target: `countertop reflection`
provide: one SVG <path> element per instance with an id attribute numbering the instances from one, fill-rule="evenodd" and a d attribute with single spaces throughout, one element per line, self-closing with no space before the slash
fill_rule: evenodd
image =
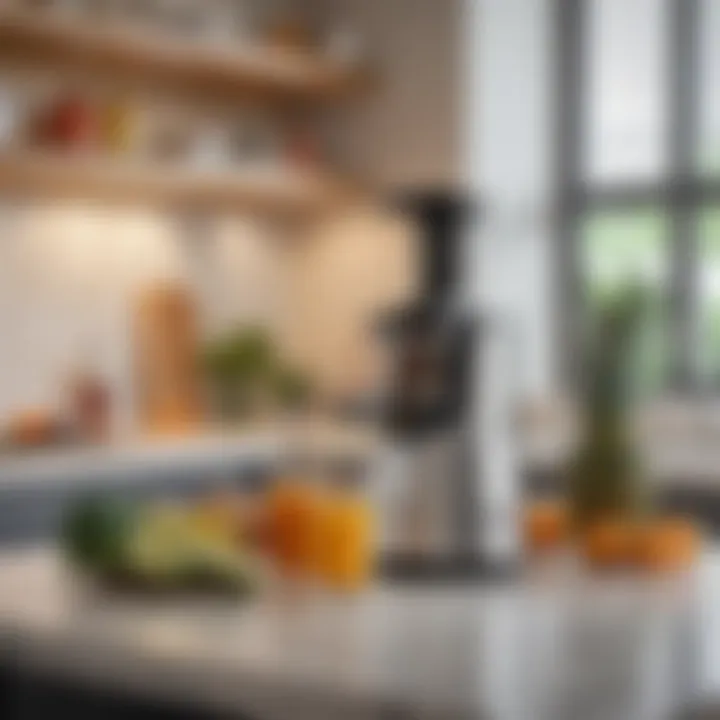
<path id="1" fill-rule="evenodd" d="M 569 558 L 527 569 L 521 578 L 501 585 L 483 584 L 406 586 L 379 584 L 357 597 L 337 597 L 308 587 L 291 595 L 276 589 L 248 603 L 128 600 L 81 588 L 50 549 L 33 549 L 0 554 L 0 647 L 22 667 L 123 687 L 135 692 L 195 701 L 264 718 L 390 717 L 395 712 L 410 712 L 412 717 L 473 717 L 503 720 L 661 720 L 720 696 L 720 552 L 709 550 L 690 574 L 673 578 L 591 576 Z"/>

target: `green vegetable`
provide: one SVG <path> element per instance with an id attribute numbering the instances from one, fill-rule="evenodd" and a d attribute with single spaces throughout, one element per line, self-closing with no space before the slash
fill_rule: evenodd
<path id="1" fill-rule="evenodd" d="M 205 348 L 201 360 L 215 407 L 221 417 L 228 420 L 239 419 L 252 413 L 258 401 L 258 396 L 266 392 L 276 363 L 277 351 L 268 334 L 260 328 L 247 327 L 236 329 L 216 339 Z"/>
<path id="2" fill-rule="evenodd" d="M 104 579 L 136 587 L 155 590 L 213 590 L 244 594 L 255 588 L 255 577 L 247 558 L 241 557 L 235 549 L 203 536 L 194 527 L 187 513 L 181 508 L 171 505 L 137 508 L 114 501 L 92 499 L 82 501 L 70 511 L 62 530 L 61 545 L 68 557 L 81 568 Z"/>
<path id="3" fill-rule="evenodd" d="M 213 589 L 241 594 L 250 593 L 256 588 L 256 575 L 247 560 L 234 553 L 227 552 L 224 548 L 219 548 L 206 544 L 199 544 L 193 547 L 186 548 L 186 552 L 178 569 L 178 580 L 184 587 Z"/>
<path id="4" fill-rule="evenodd" d="M 127 565 L 127 551 L 139 519 L 138 512 L 133 506 L 115 501 L 96 499 L 88 499 L 80 502 L 69 513 L 63 525 L 61 533 L 61 545 L 71 560 L 81 566 L 91 570 L 105 572 L 118 571 Z"/>
<path id="5" fill-rule="evenodd" d="M 296 409 L 305 408 L 312 397 L 312 386 L 310 380 L 300 371 L 290 368 L 281 367 L 276 371 L 275 388 L 278 399 L 282 407 L 289 409 Z"/>

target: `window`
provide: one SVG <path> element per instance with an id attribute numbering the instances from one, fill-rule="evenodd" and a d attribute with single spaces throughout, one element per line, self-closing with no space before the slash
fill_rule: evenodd
<path id="1" fill-rule="evenodd" d="M 589 0 L 584 18 L 584 34 L 587 39 L 584 63 L 586 74 L 584 91 L 586 155 L 583 159 L 583 175 L 599 184 L 631 180 L 654 179 L 666 169 L 668 161 L 667 147 L 663 140 L 666 133 L 667 75 L 666 64 L 668 52 L 666 0 Z"/>
<path id="2" fill-rule="evenodd" d="M 630 281 L 640 281 L 650 294 L 647 318 L 638 347 L 635 371 L 640 392 L 649 393 L 655 392 L 664 385 L 668 370 L 668 354 L 666 350 L 668 340 L 667 313 L 669 286 L 668 221 L 663 211 L 654 206 L 627 210 L 593 212 L 584 217 L 581 229 L 582 274 L 588 308 L 590 312 L 621 285 Z"/>
<path id="3" fill-rule="evenodd" d="M 559 0 L 558 56 L 560 221 L 559 238 L 564 283 L 560 309 L 566 372 L 577 379 L 579 350 L 586 321 L 604 294 L 633 278 L 650 288 L 652 301 L 639 347 L 639 381 L 649 388 L 720 386 L 720 0 Z"/>
<path id="4" fill-rule="evenodd" d="M 700 333 L 698 368 L 701 382 L 705 385 L 720 385 L 720 209 L 705 208 L 699 216 L 697 231 L 700 248 L 696 282 L 697 302 L 699 317 Z"/>
<path id="5" fill-rule="evenodd" d="M 720 2 L 716 0 L 702 0 L 698 11 L 700 27 L 699 36 L 699 49 L 697 82 L 699 90 L 699 131 L 697 136 L 696 157 L 700 170 L 706 174 L 716 175 L 720 174 Z"/>

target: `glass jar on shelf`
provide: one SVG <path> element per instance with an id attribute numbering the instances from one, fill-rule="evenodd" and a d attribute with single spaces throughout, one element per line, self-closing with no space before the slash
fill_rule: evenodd
<path id="1" fill-rule="evenodd" d="M 80 8 L 80 4 L 75 0 L 18 0 L 12 4 L 12 8 L 22 12 L 54 15 L 59 17 L 66 16 L 71 16 L 77 13 Z"/>
<path id="2" fill-rule="evenodd" d="M 125 0 L 120 10 L 117 15 L 117 22 L 136 31 L 147 31 L 152 32 L 156 25 L 158 9 L 157 0 Z"/>
<path id="3" fill-rule="evenodd" d="M 22 102 L 20 93 L 10 86 L 2 84 L 0 88 L 0 152 L 14 148 L 21 143 L 24 132 L 24 122 L 25 108 Z"/>
<path id="4" fill-rule="evenodd" d="M 156 0 L 155 23 L 157 28 L 168 36 L 196 41 L 202 36 L 207 15 L 210 11 L 205 2 L 199 3 L 194 0 Z"/>
<path id="5" fill-rule="evenodd" d="M 87 22 L 106 26 L 116 28 L 127 12 L 128 0 L 78 0 L 82 7 L 82 13 L 83 17 Z"/>

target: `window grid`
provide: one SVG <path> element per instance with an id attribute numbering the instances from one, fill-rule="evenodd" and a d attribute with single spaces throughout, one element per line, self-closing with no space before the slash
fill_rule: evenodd
<path id="1" fill-rule="evenodd" d="M 699 78 L 701 15 L 700 0 L 669 0 L 667 10 L 671 15 L 668 22 L 667 94 L 668 130 L 663 140 L 669 163 L 667 174 L 655 182 L 648 181 L 593 185 L 584 179 L 583 158 L 587 157 L 584 107 L 588 80 L 588 59 L 587 16 L 591 0 L 557 0 L 557 28 L 558 48 L 556 72 L 558 108 L 557 139 L 558 206 L 557 219 L 557 261 L 563 281 L 559 294 L 558 347 L 562 348 L 559 372 L 572 388 L 579 381 L 582 370 L 581 346 L 588 303 L 581 261 L 582 226 L 591 213 L 639 209 L 654 205 L 667 216 L 669 224 L 668 245 L 670 271 L 668 292 L 670 363 L 669 383 L 674 389 L 691 390 L 699 385 L 700 311 L 697 300 L 700 256 L 697 219 L 708 206 L 720 206 L 720 177 L 710 178 L 696 161 L 700 132 Z"/>

